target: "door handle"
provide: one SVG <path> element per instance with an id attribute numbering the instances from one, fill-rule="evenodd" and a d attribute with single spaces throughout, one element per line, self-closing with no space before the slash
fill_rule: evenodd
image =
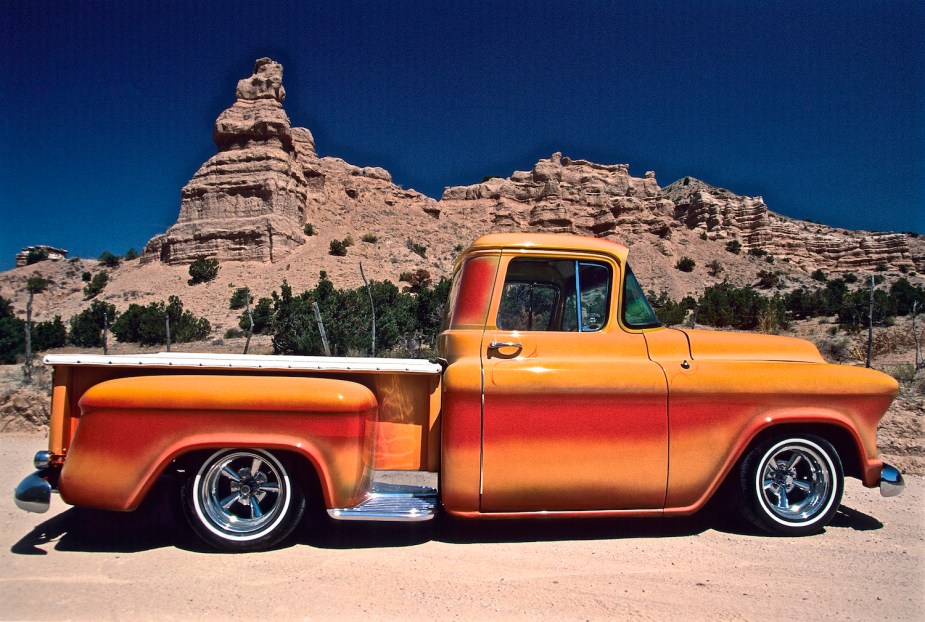
<path id="1" fill-rule="evenodd" d="M 508 348 L 514 348 L 521 349 L 523 348 L 522 344 L 514 342 L 490 342 L 489 348 L 493 349 Z"/>

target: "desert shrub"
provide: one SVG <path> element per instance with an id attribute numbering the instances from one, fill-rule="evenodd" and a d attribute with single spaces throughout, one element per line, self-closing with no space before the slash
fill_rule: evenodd
<path id="1" fill-rule="evenodd" d="M 95 297 L 104 289 L 108 282 L 108 272 L 103 270 L 92 277 L 91 281 L 83 289 L 84 297 L 88 300 Z"/>
<path id="2" fill-rule="evenodd" d="M 201 257 L 191 263 L 189 267 L 189 272 L 190 278 L 188 282 L 191 285 L 208 282 L 213 280 L 217 277 L 219 270 L 218 260 Z"/>
<path id="3" fill-rule="evenodd" d="M 714 259 L 710 261 L 707 265 L 707 270 L 710 275 L 715 277 L 719 275 L 724 269 L 722 265 L 719 261 Z"/>
<path id="4" fill-rule="evenodd" d="M 698 301 L 699 307 L 697 321 L 701 323 L 718 327 L 732 327 L 742 329 L 753 329 L 757 327 L 761 311 L 765 309 L 768 304 L 768 299 L 762 296 L 750 286 L 738 288 L 725 281 L 719 284 L 708 287 Z"/>
<path id="5" fill-rule="evenodd" d="M 915 379 L 916 372 L 914 364 L 909 363 L 902 363 L 894 366 L 888 373 L 898 381 L 905 384 L 910 383 Z"/>
<path id="6" fill-rule="evenodd" d="M 914 392 L 920 395 L 925 395 L 925 374 L 921 374 L 912 384 Z"/>
<path id="7" fill-rule="evenodd" d="M 376 243 L 378 240 L 378 236 L 373 233 L 367 233 L 362 236 L 361 239 L 364 243 Z"/>
<path id="8" fill-rule="evenodd" d="M 430 272 L 424 268 L 413 271 L 402 272 L 399 277 L 399 282 L 406 282 L 410 285 L 404 288 L 404 292 L 417 293 L 425 288 L 430 287 L 432 280 Z"/>
<path id="9" fill-rule="evenodd" d="M 850 352 L 851 340 L 845 337 L 840 338 L 827 338 L 816 344 L 821 354 L 826 360 L 836 362 L 842 362 L 846 360 L 850 357 Z"/>
<path id="10" fill-rule="evenodd" d="M 0 363 L 15 363 L 17 355 L 25 352 L 25 322 L 15 316 L 11 303 L 8 299 L 0 297 Z"/>
<path id="11" fill-rule="evenodd" d="M 38 275 L 34 275 L 27 279 L 26 290 L 31 294 L 41 293 L 45 291 L 49 284 L 48 280 Z"/>
<path id="12" fill-rule="evenodd" d="M 685 256 L 678 260 L 675 265 L 676 269 L 687 273 L 692 272 L 696 265 L 695 261 L 691 258 Z"/>
<path id="13" fill-rule="evenodd" d="M 52 321 L 44 321 L 33 325 L 32 330 L 31 340 L 33 351 L 37 352 L 59 347 L 65 346 L 67 342 L 67 330 L 60 316 L 56 315 Z"/>
<path id="14" fill-rule="evenodd" d="M 146 306 L 132 303 L 119 317 L 112 327 L 113 334 L 119 342 L 133 342 L 145 345 L 157 345 L 166 343 L 167 333 L 166 318 L 170 317 L 171 342 L 187 342 L 204 339 L 211 331 L 211 326 L 207 319 L 196 317 L 192 312 L 183 309 L 182 301 L 176 296 L 170 296 L 167 303 L 154 301 Z"/>
<path id="15" fill-rule="evenodd" d="M 308 223 L 303 226 L 303 231 L 305 235 L 310 237 L 316 235 L 316 230 L 313 224 Z"/>
<path id="16" fill-rule="evenodd" d="M 102 334 L 106 321 L 111 327 L 118 318 L 118 314 L 114 305 L 96 300 L 91 303 L 89 307 L 69 320 L 70 328 L 67 340 L 74 345 L 81 347 L 102 347 Z"/>
<path id="17" fill-rule="evenodd" d="M 843 279 L 846 283 L 851 284 L 858 282 L 858 278 L 856 274 L 851 272 L 848 272 L 843 275 Z"/>
<path id="18" fill-rule="evenodd" d="M 803 319 L 816 316 L 820 306 L 821 297 L 818 292 L 809 292 L 801 287 L 786 294 L 784 298 L 786 309 L 794 319 Z"/>
<path id="19" fill-rule="evenodd" d="M 773 297 L 764 300 L 767 301 L 758 312 L 758 318 L 756 327 L 758 331 L 769 334 L 775 334 L 788 327 L 788 322 L 783 297 L 776 293 Z"/>
<path id="20" fill-rule="evenodd" d="M 98 260 L 100 264 L 106 267 L 111 268 L 116 268 L 121 262 L 121 258 L 107 250 L 99 256 Z"/>
<path id="21" fill-rule="evenodd" d="M 708 240 L 708 236 L 707 232 L 703 231 L 705 232 L 701 232 L 699 236 L 701 240 Z"/>
<path id="22" fill-rule="evenodd" d="M 407 248 L 416 254 L 423 258 L 426 256 L 426 247 L 413 241 L 409 239 L 406 242 Z"/>
<path id="23" fill-rule="evenodd" d="M 123 257 L 124 261 L 129 261 L 137 259 L 140 256 L 137 250 L 132 246 L 125 254 Z"/>
<path id="24" fill-rule="evenodd" d="M 347 256 L 347 249 L 348 245 L 344 241 L 335 239 L 330 241 L 329 248 L 329 254 L 333 256 Z"/>
<path id="25" fill-rule="evenodd" d="M 320 355 L 323 349 L 311 305 L 317 303 L 322 316 L 332 353 L 338 355 L 369 352 L 371 345 L 371 312 L 365 287 L 339 290 L 334 288 L 323 271 L 315 288 L 296 295 L 284 280 L 279 293 L 273 292 L 269 326 L 266 331 L 273 335 L 274 352 L 278 354 Z M 424 352 L 433 346 L 441 323 L 450 281 L 442 278 L 434 287 L 422 286 L 416 293 L 402 292 L 391 282 L 370 281 L 370 289 L 376 306 L 377 352 Z"/>
<path id="26" fill-rule="evenodd" d="M 464 246 L 461 244 L 457 244 L 456 246 L 455 244 L 454 251 L 457 253 L 459 253 L 463 251 L 464 250 Z"/>
<path id="27" fill-rule="evenodd" d="M 241 309 L 245 308 L 250 298 L 250 292 L 248 287 L 241 287 L 236 289 L 230 297 L 229 308 L 233 310 Z"/>
<path id="28" fill-rule="evenodd" d="M 760 270 L 758 273 L 758 281 L 757 285 L 759 288 L 766 289 L 777 287 L 781 280 L 780 273 L 772 271 Z"/>
<path id="29" fill-rule="evenodd" d="M 851 332 L 857 331 L 868 324 L 870 295 L 869 290 L 859 289 L 846 295 L 837 313 L 838 322 L 842 328 Z M 874 290 L 873 320 L 876 325 L 883 325 L 887 318 L 895 316 L 895 306 L 888 293 L 882 290 Z"/>
<path id="30" fill-rule="evenodd" d="M 890 288 L 890 295 L 893 300 L 895 307 L 895 311 L 897 315 L 904 316 L 911 314 L 912 308 L 915 303 L 918 303 L 917 309 L 925 313 L 925 288 L 919 285 L 914 286 L 904 277 L 894 282 Z"/>
<path id="31" fill-rule="evenodd" d="M 875 268 L 875 271 L 879 272 L 883 272 L 888 270 L 888 265 L 883 262 L 879 262 Z"/>
<path id="32" fill-rule="evenodd" d="M 654 292 L 650 290 L 648 293 L 648 300 L 661 323 L 667 325 L 674 325 L 681 324 L 686 317 L 688 312 L 696 307 L 696 301 L 693 297 L 688 296 L 677 302 L 671 299 L 667 292 L 663 291 L 656 296 Z"/>
<path id="33" fill-rule="evenodd" d="M 251 313 L 254 323 L 253 330 L 253 334 L 260 334 L 265 333 L 270 323 L 273 299 L 264 297 L 259 299 L 251 309 Z M 238 326 L 244 331 L 250 330 L 250 320 L 245 309 L 239 318 L 239 322 Z"/>
<path id="34" fill-rule="evenodd" d="M 769 264 L 773 264 L 775 260 L 775 257 L 772 255 L 769 255 L 765 256 L 765 262 Z"/>
<path id="35" fill-rule="evenodd" d="M 27 254 L 26 259 L 26 265 L 31 265 L 48 259 L 48 251 L 44 249 L 30 249 Z"/>
<path id="36" fill-rule="evenodd" d="M 230 327 L 224 332 L 223 336 L 225 339 L 241 337 L 245 335 L 245 331 L 239 328 L 235 327 Z"/>
<path id="37" fill-rule="evenodd" d="M 767 255 L 767 251 L 761 248 L 756 247 L 749 249 L 747 255 L 757 257 L 759 258 Z"/>
<path id="38" fill-rule="evenodd" d="M 85 272 L 82 272 L 81 278 L 83 282 L 90 282 L 92 277 L 92 276 L 91 272 L 87 271 L 83 271 Z"/>
<path id="39" fill-rule="evenodd" d="M 825 272 L 821 269 L 816 269 L 818 270 L 813 271 L 811 275 L 811 279 L 820 282 L 827 282 L 827 276 Z"/>
<path id="40" fill-rule="evenodd" d="M 726 243 L 725 249 L 729 252 L 736 254 L 740 254 L 742 247 L 741 243 L 737 240 L 734 239 Z"/>

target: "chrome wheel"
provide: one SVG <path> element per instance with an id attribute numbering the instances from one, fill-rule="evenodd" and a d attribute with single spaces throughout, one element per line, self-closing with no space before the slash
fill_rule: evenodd
<path id="1" fill-rule="evenodd" d="M 185 488 L 183 494 L 188 517 L 197 534 L 212 544 L 231 550 L 252 550 L 269 547 L 290 533 L 304 511 L 304 501 L 300 491 L 291 479 L 282 462 L 269 452 L 255 449 L 233 449 L 216 452 L 202 463 L 201 467 Z"/>
<path id="2" fill-rule="evenodd" d="M 756 483 L 765 505 L 773 515 L 788 523 L 805 521 L 823 512 L 832 501 L 832 473 L 834 468 L 822 453 L 809 445 L 792 443 L 775 446 L 757 475 Z"/>
<path id="3" fill-rule="evenodd" d="M 751 522 L 765 531 L 783 535 L 807 535 L 821 530 L 835 514 L 839 505 L 843 488 L 843 474 L 840 460 L 833 446 L 823 438 L 812 435 L 773 438 L 753 448 L 741 463 L 738 477 L 742 513 Z"/>

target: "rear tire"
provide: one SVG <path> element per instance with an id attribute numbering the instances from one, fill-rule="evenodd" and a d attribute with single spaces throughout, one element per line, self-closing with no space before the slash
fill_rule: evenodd
<path id="1" fill-rule="evenodd" d="M 775 535 L 802 536 L 819 532 L 828 524 L 838 510 L 843 491 L 843 471 L 841 462 L 834 447 L 823 438 L 808 434 L 775 437 L 754 447 L 740 464 L 737 481 L 741 509 L 744 517 L 761 530 Z"/>
<path id="2" fill-rule="evenodd" d="M 186 480 L 181 492 L 184 511 L 188 521 L 197 535 L 211 546 L 233 552 L 243 552 L 267 549 L 286 538 L 299 523 L 305 510 L 305 500 L 300 488 L 282 462 L 270 452 L 259 449 L 224 449 L 214 453 L 203 461 L 197 472 Z"/>

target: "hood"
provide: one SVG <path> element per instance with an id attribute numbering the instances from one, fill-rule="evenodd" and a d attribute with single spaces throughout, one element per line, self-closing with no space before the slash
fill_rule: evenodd
<path id="1" fill-rule="evenodd" d="M 775 361 L 825 363 L 816 346 L 810 342 L 802 339 L 751 333 L 736 333 L 700 330 L 681 330 L 688 338 L 691 356 L 695 360 Z"/>

